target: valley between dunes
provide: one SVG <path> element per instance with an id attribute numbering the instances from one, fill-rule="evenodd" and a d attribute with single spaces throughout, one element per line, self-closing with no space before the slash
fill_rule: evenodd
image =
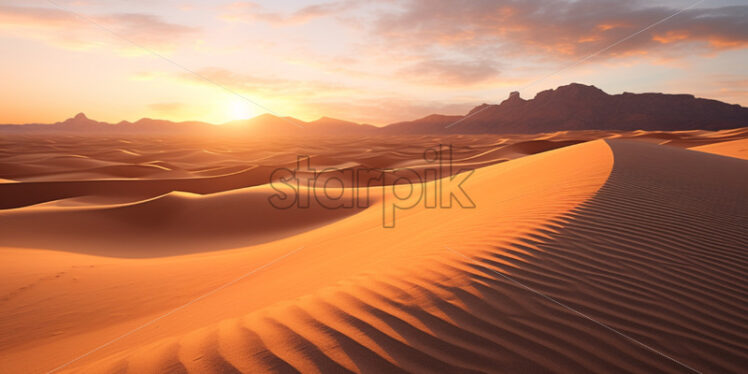
<path id="1" fill-rule="evenodd" d="M 412 139 L 372 138 L 349 144 L 320 139 L 315 150 L 305 152 L 317 168 L 393 167 L 394 178 L 369 187 L 369 201 L 355 209 L 328 209 L 316 201 L 308 208 L 274 209 L 266 201 L 275 191 L 267 185 L 269 170 L 292 166 L 301 150 L 284 143 L 285 155 L 252 147 L 253 163 L 239 150 L 188 149 L 177 143 L 115 139 L 29 139 L 23 150 L 16 139 L 4 140 L 0 159 L 0 373 L 279 373 L 514 372 L 742 372 L 748 362 L 748 130 L 665 132 L 569 132 L 511 137 L 463 136 Z M 462 186 L 476 207 L 427 208 L 422 204 L 396 211 L 395 228 L 382 227 L 384 204 L 414 188 L 428 189 L 439 181 L 426 177 L 423 185 L 397 184 L 398 167 L 421 171 L 430 165 L 419 157 L 426 147 L 444 150 L 439 144 L 453 144 L 453 166 L 474 171 Z M 352 180 L 342 194 L 368 189 Z M 88 154 L 68 150 L 86 148 Z"/>

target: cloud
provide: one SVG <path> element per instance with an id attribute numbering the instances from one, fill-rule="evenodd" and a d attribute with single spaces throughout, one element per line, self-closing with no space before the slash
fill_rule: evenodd
<path id="1" fill-rule="evenodd" d="M 138 49 L 134 45 L 110 35 L 113 33 L 126 38 L 133 43 L 146 48 L 162 50 L 169 50 L 175 48 L 177 44 L 198 31 L 197 28 L 166 22 L 154 15 L 134 13 L 122 13 L 103 15 L 78 15 L 72 12 L 58 9 L 0 5 L 0 32 L 5 31 L 19 37 L 29 37 L 42 40 L 61 47 L 79 49 L 108 44 L 114 40 L 118 48 L 127 50 Z"/>
<path id="2" fill-rule="evenodd" d="M 563 1 L 557 0 L 466 0 L 462 1 L 442 0 L 410 0 L 402 2 L 400 9 L 382 14 L 374 23 L 372 33 L 389 46 L 422 50 L 437 47 L 468 53 L 495 53 L 568 59 L 580 58 L 600 50 L 678 11 L 671 7 L 646 5 L 651 3 L 636 1 L 596 0 Z M 748 46 L 748 6 L 730 6 L 718 8 L 696 8 L 688 10 L 602 53 L 601 57 L 667 52 L 685 44 L 690 44 L 689 52 L 723 50 Z"/>
<path id="3" fill-rule="evenodd" d="M 501 83 L 499 66 L 506 77 L 511 71 L 515 81 L 524 74 L 555 67 L 589 56 L 677 12 L 670 2 L 648 2 L 640 0 L 391 0 L 374 4 L 352 0 L 326 2 L 287 11 L 270 11 L 254 2 L 238 2 L 230 5 L 225 15 L 236 20 L 267 22 L 276 27 L 291 26 L 321 18 L 334 18 L 339 21 L 335 26 L 347 37 L 333 41 L 340 56 L 355 56 L 356 62 L 347 64 L 332 61 L 317 68 L 336 74 L 343 71 L 351 71 L 354 79 L 377 74 L 404 84 L 448 88 L 464 86 L 473 88 L 483 85 Z M 689 9 L 594 56 L 595 61 L 631 62 L 620 57 L 636 57 L 637 62 L 656 62 L 682 60 L 686 56 L 694 55 L 713 56 L 725 50 L 748 47 L 748 6 L 725 6 L 721 7 Z M 302 41 L 311 50 L 329 50 L 329 38 L 322 41 L 311 39 Z M 311 53 L 298 53 L 299 46 L 294 44 L 289 55 L 301 56 L 309 64 Z"/>
<path id="4" fill-rule="evenodd" d="M 487 61 L 457 61 L 441 59 L 424 59 L 409 66 L 401 69 L 397 72 L 397 76 L 401 79 L 427 84 L 443 86 L 456 85 L 472 85 L 478 83 L 485 82 L 497 77 L 499 73 L 494 63 Z"/>
<path id="5" fill-rule="evenodd" d="M 305 98 L 335 94 L 351 93 L 351 88 L 341 84 L 336 84 L 320 81 L 257 76 L 215 67 L 210 67 L 196 71 L 197 75 L 190 73 L 181 73 L 177 75 L 177 79 L 193 83 L 214 86 L 220 86 L 236 92 L 262 96 L 270 98 L 292 98 L 296 97 Z M 141 73 L 141 75 L 150 76 L 158 74 Z"/>
<path id="6" fill-rule="evenodd" d="M 358 0 L 349 0 L 347 1 L 339 1 L 308 5 L 290 13 L 272 12 L 265 10 L 265 8 L 255 2 L 243 1 L 231 3 L 225 7 L 222 18 L 231 21 L 262 21 L 270 23 L 283 24 L 295 24 L 304 23 L 316 19 L 336 15 L 356 8 L 363 3 Z"/>

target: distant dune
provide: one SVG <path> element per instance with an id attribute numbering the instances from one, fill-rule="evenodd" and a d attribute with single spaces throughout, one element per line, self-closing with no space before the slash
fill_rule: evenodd
<path id="1" fill-rule="evenodd" d="M 367 136 L 250 142 L 234 138 L 16 135 L 0 138 L 0 370 L 9 373 L 116 373 L 395 372 L 743 372 L 748 358 L 746 338 L 748 307 L 748 230 L 748 163 L 745 152 L 748 129 L 716 131 L 570 131 L 528 135 Z M 381 182 L 388 188 L 344 180 L 345 193 L 371 197 L 357 209 L 325 209 L 321 200 L 305 208 L 276 209 L 268 205 L 270 170 L 294 166 L 298 154 L 306 154 L 315 168 L 414 170 L 427 190 L 440 182 L 424 172 L 432 162 L 422 157 L 427 148 L 445 157 L 450 143 L 454 169 L 444 168 L 446 178 L 466 169 L 475 171 L 463 184 L 475 208 L 432 209 L 419 204 L 398 212 L 395 228 L 382 227 L 383 205 L 414 187 L 392 177 Z"/>
<path id="2" fill-rule="evenodd" d="M 526 134 L 574 130 L 667 131 L 690 130 L 721 130 L 748 126 L 748 108 L 684 94 L 679 95 L 655 93 L 609 95 L 597 87 L 573 83 L 568 85 L 540 92 L 531 100 L 522 99 L 519 92 L 514 92 L 499 105 L 482 104 L 465 115 L 430 115 L 419 119 L 395 123 L 380 127 L 325 117 L 309 122 L 290 117 L 280 117 L 270 114 L 264 114 L 250 119 L 233 121 L 217 126 L 203 122 L 191 121 L 175 123 L 170 121 L 145 118 L 132 123 L 124 121 L 114 125 L 89 119 L 82 113 L 64 121 L 51 125 L 30 124 L 26 125 L 0 125 L 0 133 L 54 132 L 148 134 L 230 134 L 234 136 L 269 137 L 308 136 L 324 136 L 430 134 Z"/>

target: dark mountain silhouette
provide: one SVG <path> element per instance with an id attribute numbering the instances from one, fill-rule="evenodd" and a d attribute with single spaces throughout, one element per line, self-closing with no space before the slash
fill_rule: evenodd
<path id="1" fill-rule="evenodd" d="M 655 93 L 610 95 L 596 87 L 573 83 L 556 89 L 539 92 L 532 100 L 523 100 L 516 91 L 499 105 L 484 104 L 473 109 L 465 116 L 450 121 L 445 118 L 430 116 L 414 121 L 392 124 L 386 130 L 393 133 L 536 133 L 566 130 L 658 130 L 667 131 L 701 129 L 716 130 L 748 126 L 748 108 L 707 99 L 696 98 L 692 95 L 678 95 Z"/>
<path id="2" fill-rule="evenodd" d="M 509 97 L 498 105 L 482 104 L 463 116 L 433 114 L 417 120 L 395 123 L 382 127 L 378 127 L 325 117 L 307 123 L 292 117 L 280 117 L 270 114 L 265 114 L 249 119 L 228 122 L 220 126 L 198 121 L 181 122 L 144 118 L 132 123 L 127 121 L 111 124 L 90 119 L 81 112 L 72 118 L 54 124 L 0 125 L 0 131 L 7 132 L 51 131 L 62 132 L 151 133 L 229 133 L 233 135 L 262 136 L 276 136 L 414 134 L 477 133 L 499 134 L 504 133 L 537 133 L 567 130 L 649 130 L 669 131 L 698 129 L 716 130 L 748 126 L 748 108 L 685 94 L 679 95 L 654 93 L 610 95 L 593 86 L 574 83 L 540 92 L 533 99 L 524 100 L 518 92 L 512 92 Z"/>

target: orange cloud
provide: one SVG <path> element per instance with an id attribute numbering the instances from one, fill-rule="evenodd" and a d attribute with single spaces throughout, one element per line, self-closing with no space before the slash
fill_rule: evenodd
<path id="1" fill-rule="evenodd" d="M 254 2 L 248 1 L 238 1 L 225 6 L 223 11 L 222 18 L 231 21 L 252 21 L 256 20 L 273 23 L 286 24 L 303 23 L 314 19 L 338 14 L 355 8 L 362 4 L 362 1 L 354 0 L 348 0 L 309 5 L 288 14 L 267 11 L 260 5 Z"/>
<path id="2" fill-rule="evenodd" d="M 669 31 L 664 34 L 656 35 L 653 36 L 652 39 L 653 40 L 663 44 L 668 44 L 688 40 L 690 36 L 689 33 L 682 31 Z"/>
<path id="3" fill-rule="evenodd" d="M 715 37 L 708 40 L 711 46 L 717 49 L 735 49 L 742 48 L 748 46 L 748 42 L 740 40 L 730 40 L 722 39 L 718 37 Z"/>
<path id="4" fill-rule="evenodd" d="M 264 77 L 241 73 L 221 68 L 210 67 L 198 70 L 197 75 L 190 73 L 182 73 L 177 76 L 178 79 L 188 82 L 211 86 L 218 85 L 233 91 L 272 98 L 300 98 L 327 95 L 332 93 L 339 94 L 351 93 L 356 92 L 343 84 L 323 82 L 324 81 L 286 79 L 274 77 Z"/>
<path id="5" fill-rule="evenodd" d="M 48 8 L 0 5 L 0 32 L 9 33 L 17 37 L 29 37 L 43 40 L 60 47 L 79 49 L 114 43 L 118 49 L 132 50 L 137 48 L 127 42 L 114 37 L 111 33 L 123 36 L 133 43 L 148 48 L 163 50 L 169 50 L 175 48 L 177 44 L 198 31 L 197 28 L 165 22 L 158 17 L 146 14 L 130 13 L 99 15 L 78 15 L 70 11 Z"/>

